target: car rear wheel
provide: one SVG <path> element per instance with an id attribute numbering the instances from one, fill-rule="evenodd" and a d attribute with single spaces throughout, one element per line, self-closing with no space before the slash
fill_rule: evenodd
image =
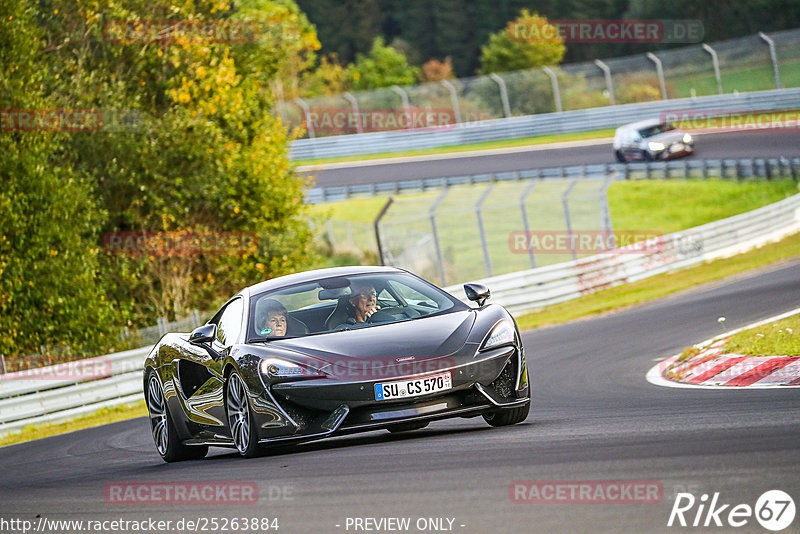
<path id="1" fill-rule="evenodd" d="M 615 150 L 615 155 L 617 162 L 624 163 L 628 160 L 626 158 L 624 155 L 621 150 Z"/>
<path id="2" fill-rule="evenodd" d="M 147 396 L 147 401 L 151 430 L 157 451 L 165 462 L 173 462 L 194 459 L 200 459 L 207 455 L 208 446 L 187 446 L 180 442 L 175 426 L 169 413 L 160 382 L 155 373 L 151 373 L 148 383 Z"/>
<path id="3" fill-rule="evenodd" d="M 226 401 L 228 421 L 234 444 L 241 455 L 246 458 L 252 458 L 260 455 L 265 451 L 258 443 L 258 437 L 255 431 L 252 414 L 250 409 L 246 387 L 240 375 L 235 371 L 228 377 Z"/>
<path id="4" fill-rule="evenodd" d="M 494 427 L 506 426 L 516 424 L 524 421 L 528 416 L 530 409 L 530 401 L 524 405 L 516 408 L 500 410 L 488 413 L 483 415 L 484 420 L 490 425 Z"/>

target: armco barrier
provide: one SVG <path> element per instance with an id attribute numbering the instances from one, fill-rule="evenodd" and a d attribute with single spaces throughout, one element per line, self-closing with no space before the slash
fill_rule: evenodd
<path id="1" fill-rule="evenodd" d="M 492 289 L 492 302 L 502 304 L 515 314 L 530 311 L 623 283 L 633 282 L 665 272 L 736 254 L 800 231 L 800 194 L 753 211 L 662 237 L 659 242 L 651 243 L 652 253 L 605 253 L 565 263 L 479 280 Z M 49 379 L 22 379 L 23 373 L 0 375 L 0 435 L 20 429 L 30 423 L 55 422 L 106 406 L 131 402 L 142 398 L 142 365 L 151 348 L 147 347 L 97 358 L 108 363 L 110 377 L 87 381 L 66 378 L 50 379 L 61 374 L 52 368 L 43 368 L 36 371 Z M 453 294 L 464 298 L 461 284 L 445 288 Z"/>
<path id="2" fill-rule="evenodd" d="M 677 160 L 622 163 L 607 163 L 543 168 L 420 179 L 340 186 L 317 187 L 306 191 L 306 201 L 313 204 L 343 200 L 356 196 L 373 196 L 423 192 L 453 186 L 527 180 L 562 179 L 605 179 L 612 176 L 617 180 L 634 179 L 709 178 L 732 179 L 790 177 L 797 181 L 800 176 L 800 157 L 771 158 L 711 159 L 685 158 Z"/>
<path id="3" fill-rule="evenodd" d="M 552 304 L 566 301 L 613 286 L 636 281 L 663 273 L 699 264 L 706 261 L 730 256 L 775 241 L 800 230 L 800 194 L 756 210 L 687 230 L 663 236 L 653 244 L 649 253 L 608 252 L 564 263 L 489 278 L 477 281 L 488 286 L 492 292 L 492 302 L 504 305 L 513 313 L 522 313 L 539 309 Z M 445 288 L 449 292 L 462 298 L 463 290 L 459 284 Z"/>
<path id="4" fill-rule="evenodd" d="M 292 142 L 289 158 L 295 161 L 334 157 L 395 152 L 522 138 L 548 134 L 553 134 L 612 128 L 669 111 L 734 110 L 740 112 L 790 110 L 800 107 L 800 88 L 786 89 L 657 101 L 490 120 L 459 124 L 445 128 L 430 128 L 411 131 L 398 131 L 376 132 L 296 140 Z"/>
<path id="5" fill-rule="evenodd" d="M 142 399 L 142 366 L 151 346 L 84 360 L 80 362 L 97 362 L 97 367 L 110 377 L 91 380 L 72 375 L 67 363 L 20 372 L 0 375 L 0 435 L 20 429 L 28 424 L 58 422 L 106 407 L 129 403 Z"/>

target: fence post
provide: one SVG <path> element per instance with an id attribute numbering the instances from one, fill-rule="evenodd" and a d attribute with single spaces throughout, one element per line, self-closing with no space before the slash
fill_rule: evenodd
<path id="1" fill-rule="evenodd" d="M 532 192 L 536 182 L 532 180 L 531 182 L 524 192 L 520 199 L 520 207 L 525 235 L 529 259 L 530 260 L 531 268 L 535 268 L 536 264 L 533 250 L 531 246 L 531 237 L 532 239 L 526 205 L 527 198 Z"/>
<path id="2" fill-rule="evenodd" d="M 461 119 L 460 106 L 456 89 L 452 83 L 447 80 L 442 80 L 440 83 L 447 88 L 450 94 L 451 101 L 455 117 L 456 123 L 461 123 Z"/>
<path id="3" fill-rule="evenodd" d="M 315 133 L 309 107 L 303 99 L 298 97 L 294 101 L 303 109 L 306 120 L 306 125 L 309 138 L 315 138 Z"/>
<path id="4" fill-rule="evenodd" d="M 649 51 L 646 55 L 648 59 L 649 59 L 655 63 L 657 71 L 657 75 L 659 80 L 661 92 L 662 100 L 668 100 L 662 63 L 660 59 Z"/>
<path id="5" fill-rule="evenodd" d="M 197 310 L 192 310 L 190 313 L 191 320 L 194 328 L 200 325 L 199 311 Z"/>
<path id="6" fill-rule="evenodd" d="M 595 65 L 599 67 L 604 73 L 605 80 L 607 89 L 609 93 L 610 105 L 615 105 L 615 101 L 613 85 L 610 68 L 608 67 L 606 63 L 598 59 L 594 60 Z"/>
<path id="7" fill-rule="evenodd" d="M 760 38 L 766 42 L 769 48 L 770 57 L 772 62 L 776 87 L 776 89 L 781 89 L 780 77 L 776 53 L 775 45 L 774 41 L 770 38 L 763 32 L 759 32 L 758 34 Z"/>
<path id="8" fill-rule="evenodd" d="M 481 195 L 475 206 L 479 232 L 483 254 L 483 256 L 487 277 L 491 277 L 492 275 L 491 263 L 488 249 L 488 245 L 482 218 L 482 207 L 484 203 L 493 189 L 495 184 L 490 184 Z"/>
<path id="9" fill-rule="evenodd" d="M 509 101 L 507 92 L 507 88 L 504 80 L 499 76 L 495 73 L 492 73 L 488 76 L 499 85 L 501 100 L 504 112 L 504 116 L 509 119 L 511 116 Z"/>
<path id="10" fill-rule="evenodd" d="M 5 374 L 7 373 L 6 366 L 5 358 L 3 354 L 0 354 L 0 374 Z"/>
<path id="11" fill-rule="evenodd" d="M 613 183 L 614 179 L 613 176 L 608 176 L 600 190 L 600 199 L 599 197 L 601 212 L 601 229 L 605 232 L 606 242 L 614 243 L 614 248 L 616 248 L 616 239 L 610 241 L 609 238 L 613 236 L 613 226 L 610 213 L 610 208 L 608 200 L 608 190 Z"/>
<path id="12" fill-rule="evenodd" d="M 567 234 L 569 241 L 573 259 L 577 259 L 577 255 L 573 238 L 573 233 L 568 204 L 568 197 L 578 180 L 576 177 L 570 184 L 562 195 L 562 204 L 567 230 Z"/>
<path id="13" fill-rule="evenodd" d="M 409 100 L 407 92 L 402 88 L 396 85 L 394 85 L 389 88 L 401 97 L 402 104 L 405 112 L 407 115 L 408 129 L 413 129 L 413 122 L 411 117 Z"/>
<path id="14" fill-rule="evenodd" d="M 354 113 L 356 120 L 356 127 L 357 133 L 363 133 L 361 119 L 358 104 L 356 98 L 349 92 L 344 92 L 342 96 L 350 103 Z"/>
<path id="15" fill-rule="evenodd" d="M 720 72 L 719 62 L 718 57 L 716 51 L 707 44 L 703 43 L 702 48 L 711 55 L 718 89 L 718 93 L 721 95 L 723 94 L 723 90 Z"/>
<path id="16" fill-rule="evenodd" d="M 440 195 L 439 195 L 429 211 L 429 216 L 437 259 L 441 286 L 447 285 L 446 276 L 443 256 L 435 219 L 436 212 L 450 190 L 445 187 Z"/>
<path id="17" fill-rule="evenodd" d="M 544 66 L 546 67 L 542 67 L 543 71 L 550 77 L 554 96 L 555 107 L 557 112 L 563 111 L 561 99 L 560 94 L 559 84 L 555 73 L 550 67 Z"/>
<path id="18" fill-rule="evenodd" d="M 376 217 L 373 222 L 373 226 L 377 247 L 378 260 L 380 265 L 384 265 L 383 251 L 382 244 L 380 237 L 379 226 L 381 220 L 384 216 L 393 202 L 393 197 L 389 197 L 389 198 L 382 208 Z"/>
<path id="19" fill-rule="evenodd" d="M 167 323 L 166 318 L 162 317 L 159 317 L 157 321 L 159 331 L 159 335 L 162 336 L 167 333 Z"/>

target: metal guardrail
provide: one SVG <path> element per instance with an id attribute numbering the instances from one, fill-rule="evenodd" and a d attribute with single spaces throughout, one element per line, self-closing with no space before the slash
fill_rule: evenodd
<path id="1" fill-rule="evenodd" d="M 151 346 L 113 354 L 24 371 L 0 375 L 0 435 L 19 430 L 29 424 L 60 422 L 105 407 L 135 402 L 142 399 L 142 366 Z"/>
<path id="2" fill-rule="evenodd" d="M 609 287 L 646 278 L 718 258 L 733 255 L 800 231 L 800 194 L 753 211 L 666 236 L 647 243 L 654 250 L 644 253 L 630 253 L 624 249 L 560 264 L 479 280 L 491 288 L 493 302 L 504 305 L 513 313 L 522 313 L 565 301 Z M 38 379 L 28 379 L 25 371 L 0 376 L 0 435 L 20 429 L 29 424 L 60 421 L 107 406 L 133 402 L 142 398 L 142 364 L 151 347 L 133 350 L 92 359 L 90 364 L 108 371 L 108 377 L 86 381 L 69 377 L 60 378 L 59 366 L 36 369 Z M 463 295 L 462 286 L 454 285 L 445 289 L 453 295 Z"/>
<path id="3" fill-rule="evenodd" d="M 490 141 L 514 139 L 547 134 L 553 134 L 612 128 L 650 116 L 672 111 L 728 110 L 738 112 L 773 111 L 792 109 L 800 106 L 800 88 L 785 89 L 656 101 L 489 120 L 410 131 L 403 130 L 344 135 L 296 140 L 291 143 L 289 158 L 294 161 L 320 158 L 396 152 L 428 148 L 463 145 Z"/>
<path id="4" fill-rule="evenodd" d="M 441 177 L 411 180 L 341 186 L 317 187 L 306 191 L 306 202 L 317 203 L 338 201 L 357 196 L 374 196 L 424 192 L 453 186 L 483 184 L 495 182 L 546 179 L 598 178 L 603 179 L 613 175 L 617 180 L 634 179 L 707 178 L 738 179 L 751 177 L 770 178 L 778 176 L 790 176 L 796 180 L 800 177 L 800 157 L 779 158 L 703 159 L 690 158 L 661 162 L 611 163 L 558 167 L 538 168 L 525 170 Z"/>
<path id="5" fill-rule="evenodd" d="M 634 282 L 660 274 L 699 264 L 711 260 L 731 256 L 782 238 L 800 231 L 800 194 L 779 202 L 748 212 L 687 230 L 666 235 L 648 243 L 646 252 L 634 253 L 635 248 L 628 247 L 564 263 L 478 280 L 492 289 L 492 301 L 503 305 L 513 313 L 529 312 L 625 283 Z M 464 295 L 460 285 L 444 288 L 453 295 Z"/>

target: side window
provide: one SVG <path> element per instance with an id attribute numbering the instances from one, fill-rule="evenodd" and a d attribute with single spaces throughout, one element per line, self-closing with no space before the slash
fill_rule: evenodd
<path id="1" fill-rule="evenodd" d="M 398 306 L 399 304 L 391 294 L 384 288 L 377 296 L 377 301 L 383 306 Z"/>
<path id="2" fill-rule="evenodd" d="M 242 326 L 242 321 L 243 303 L 241 298 L 237 298 L 228 304 L 224 310 L 219 320 L 217 330 L 217 338 L 220 343 L 227 346 L 231 344 L 238 339 Z"/>
<path id="3" fill-rule="evenodd" d="M 390 283 L 394 291 L 400 295 L 404 300 L 410 304 L 416 305 L 420 305 L 432 308 L 439 308 L 438 304 L 430 298 L 405 285 L 391 280 Z"/>

